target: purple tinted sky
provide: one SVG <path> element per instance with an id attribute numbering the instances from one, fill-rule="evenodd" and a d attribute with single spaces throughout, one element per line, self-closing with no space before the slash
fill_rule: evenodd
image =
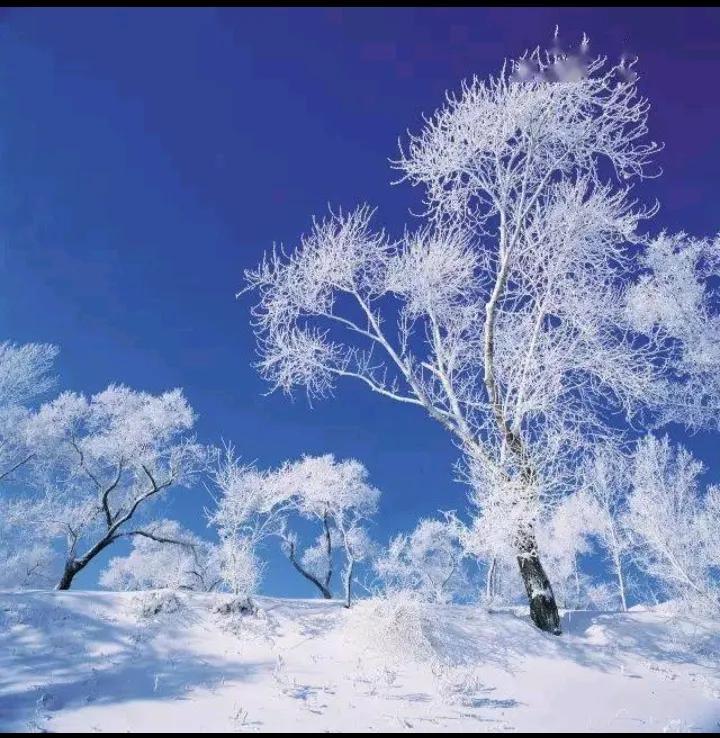
<path id="1" fill-rule="evenodd" d="M 666 174 L 643 188 L 644 196 L 662 201 L 657 226 L 712 234 L 718 229 L 717 183 L 720 166 L 720 11 L 713 9 L 515 9 L 9 10 L 0 15 L 0 262 L 4 279 L 0 297 L 0 335 L 19 341 L 59 342 L 61 387 L 93 392 L 114 381 L 153 391 L 182 385 L 200 416 L 199 432 L 205 440 L 232 439 L 245 457 L 266 465 L 305 452 L 355 455 L 364 461 L 384 495 L 376 535 L 382 539 L 440 508 L 463 508 L 464 489 L 452 481 L 455 452 L 449 439 L 417 411 L 395 406 L 347 384 L 335 398 L 310 410 L 303 398 L 267 397 L 251 365 L 254 348 L 248 325 L 248 303 L 233 300 L 243 274 L 275 240 L 292 245 L 313 214 L 366 201 L 378 205 L 382 223 L 399 230 L 417 195 L 406 187 L 392 187 L 387 159 L 396 153 L 397 137 L 441 103 L 444 91 L 473 73 L 484 76 L 497 70 L 503 58 L 550 39 L 556 24 L 568 45 L 587 32 L 594 52 L 639 55 L 642 92 L 652 100 L 651 133 L 667 146 L 659 158 Z M 298 576 L 273 555 L 265 587 L 271 592 L 310 594 Z M 172 512 L 200 532 L 206 494 L 200 489 L 178 498 Z M 701 435 L 688 442 L 720 477 L 715 440 Z M 93 585 L 96 570 L 84 573 L 80 587 Z"/>

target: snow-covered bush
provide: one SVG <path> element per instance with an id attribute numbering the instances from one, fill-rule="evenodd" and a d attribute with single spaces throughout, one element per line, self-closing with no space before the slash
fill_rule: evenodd
<path id="1" fill-rule="evenodd" d="M 165 590 L 159 591 L 149 591 L 143 592 L 135 596 L 132 601 L 132 606 L 136 616 L 142 619 L 150 619 L 160 615 L 170 615 L 178 612 L 182 610 L 184 606 L 183 602 L 173 591 Z"/>
<path id="2" fill-rule="evenodd" d="M 230 599 L 221 601 L 214 606 L 214 611 L 219 614 L 232 617 L 239 616 L 256 615 L 258 612 L 258 608 L 249 596 L 232 596 Z"/>
<path id="3" fill-rule="evenodd" d="M 357 649 L 384 656 L 389 662 L 405 663 L 410 660 L 422 661 L 430 658 L 434 654 L 428 635 L 431 612 L 428 604 L 411 592 L 393 592 L 385 595 L 359 600 L 348 616 L 345 625 L 345 636 Z"/>
<path id="4" fill-rule="evenodd" d="M 450 664 L 437 660 L 432 665 L 432 670 L 437 682 L 439 692 L 446 701 L 452 704 L 473 705 L 473 701 L 478 699 L 488 689 L 481 677 L 479 664 Z"/>

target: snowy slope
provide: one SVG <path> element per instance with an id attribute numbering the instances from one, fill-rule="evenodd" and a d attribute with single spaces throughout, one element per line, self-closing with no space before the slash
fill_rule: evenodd
<path id="1" fill-rule="evenodd" d="M 181 610 L 145 618 L 138 613 L 144 595 L 89 592 L 0 593 L 0 729 L 31 731 L 456 731 L 543 730 L 640 731 L 717 730 L 720 723 L 720 625 L 680 619 L 659 611 L 624 614 L 567 613 L 562 637 L 543 635 L 514 613 L 487 614 L 475 607 L 442 607 L 433 626 L 425 626 L 424 636 L 407 632 L 408 646 L 374 634 L 368 605 L 347 612 L 336 603 L 259 598 L 259 615 L 233 618 L 213 612 L 214 596 L 183 594 Z"/>

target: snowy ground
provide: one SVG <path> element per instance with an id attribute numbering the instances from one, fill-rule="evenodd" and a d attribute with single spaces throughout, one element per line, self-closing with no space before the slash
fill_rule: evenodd
<path id="1" fill-rule="evenodd" d="M 362 731 L 475 732 L 513 730 L 582 731 L 717 731 L 720 727 L 720 625 L 677 618 L 659 611 L 624 614 L 567 613 L 562 637 L 547 636 L 534 630 L 525 619 L 512 613 L 486 614 L 477 608 L 450 606 L 441 609 L 437 624 L 420 634 L 408 632 L 409 645 L 373 633 L 367 606 L 348 612 L 336 603 L 259 598 L 260 615 L 235 618 L 213 612 L 213 596 L 184 594 L 180 611 L 147 617 L 139 614 L 142 595 L 91 592 L 0 594 L 0 731 Z"/>

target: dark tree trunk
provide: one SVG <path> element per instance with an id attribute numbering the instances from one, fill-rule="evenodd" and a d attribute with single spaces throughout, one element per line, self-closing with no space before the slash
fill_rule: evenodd
<path id="1" fill-rule="evenodd" d="M 66 563 L 62 576 L 56 587 L 56 590 L 61 591 L 69 590 L 70 589 L 75 576 L 84 566 L 75 560 L 71 560 Z"/>
<path id="2" fill-rule="evenodd" d="M 488 568 L 486 576 L 486 597 L 489 602 L 497 595 L 497 560 L 494 556 Z"/>
<path id="3" fill-rule="evenodd" d="M 324 582 L 324 585 L 327 591 L 330 592 L 330 583 L 333 571 L 332 568 L 332 541 L 329 518 L 329 513 L 326 511 L 323 517 L 323 523 L 325 538 L 327 565 L 327 570 Z M 329 595 L 327 599 L 332 598 Z"/>
<path id="4" fill-rule="evenodd" d="M 554 594 L 549 580 L 541 563 L 533 532 L 525 532 L 522 536 L 519 553 L 517 559 L 521 575 L 528 597 L 532 622 L 541 630 L 557 635 L 561 634 L 560 625 L 560 619 Z"/>
<path id="5" fill-rule="evenodd" d="M 344 578 L 345 580 L 345 599 L 344 608 L 351 608 L 352 598 L 352 580 L 355 562 L 353 558 L 349 556 Z"/>
<path id="6" fill-rule="evenodd" d="M 69 590 L 75 576 L 83 569 L 102 551 L 114 542 L 120 536 L 117 534 L 112 534 L 108 533 L 105 537 L 101 538 L 92 548 L 79 558 L 71 558 L 66 562 L 62 576 L 55 590 Z"/>
<path id="7" fill-rule="evenodd" d="M 289 559 L 296 570 L 305 578 L 318 588 L 324 599 L 332 599 L 332 594 L 327 585 L 325 585 L 317 578 L 309 572 L 304 569 L 300 563 L 296 559 L 294 542 L 289 544 Z"/>

